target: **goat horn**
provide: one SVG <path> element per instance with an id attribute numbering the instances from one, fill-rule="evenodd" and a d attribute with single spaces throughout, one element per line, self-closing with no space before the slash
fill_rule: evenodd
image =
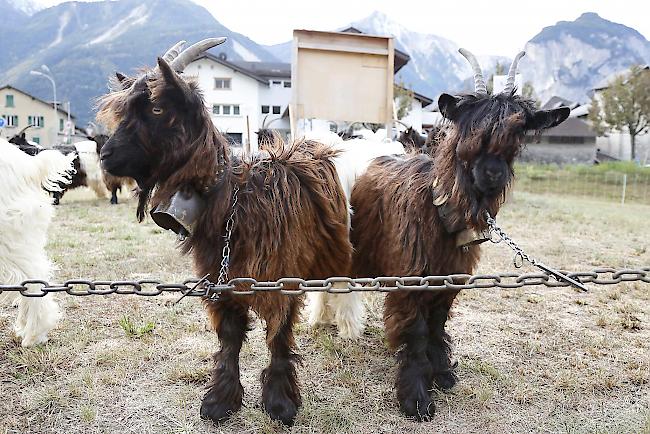
<path id="1" fill-rule="evenodd" d="M 171 65 L 172 69 L 178 73 L 182 73 L 186 67 L 205 51 L 223 43 L 227 40 L 224 36 L 220 38 L 211 38 L 200 41 L 196 43 L 184 50 L 172 61 Z"/>
<path id="2" fill-rule="evenodd" d="M 502 93 L 510 93 L 514 89 L 515 83 L 515 78 L 517 70 L 518 64 L 521 58 L 526 54 L 525 51 L 522 51 L 517 54 L 512 63 L 510 67 L 505 87 Z"/>
<path id="3" fill-rule="evenodd" d="M 400 124 L 406 128 L 410 128 L 412 127 L 408 125 L 400 120 L 396 119 L 393 120 L 393 121 Z"/>
<path id="4" fill-rule="evenodd" d="M 17 133 L 18 136 L 22 134 L 28 129 L 32 127 L 33 127 L 33 125 L 29 125 L 25 127 Z"/>
<path id="5" fill-rule="evenodd" d="M 167 52 L 161 57 L 168 63 L 169 63 L 176 59 L 182 51 L 183 46 L 185 45 L 186 41 L 182 40 L 178 42 L 173 46 L 167 50 Z"/>
<path id="6" fill-rule="evenodd" d="M 262 124 L 261 129 L 266 129 L 266 122 L 269 115 L 267 114 L 263 119 L 263 120 Z"/>
<path id="7" fill-rule="evenodd" d="M 480 66 L 475 56 L 470 52 L 463 48 L 461 48 L 457 51 L 467 59 L 471 66 L 474 74 L 475 92 L 478 94 L 482 94 L 487 95 L 487 91 L 486 86 Z"/>

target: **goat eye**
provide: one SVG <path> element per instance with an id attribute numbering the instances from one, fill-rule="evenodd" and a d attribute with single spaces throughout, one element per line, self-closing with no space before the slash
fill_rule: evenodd
<path id="1" fill-rule="evenodd" d="M 163 113 L 163 109 L 158 107 L 153 107 L 152 109 L 152 113 L 156 115 L 161 115 Z"/>

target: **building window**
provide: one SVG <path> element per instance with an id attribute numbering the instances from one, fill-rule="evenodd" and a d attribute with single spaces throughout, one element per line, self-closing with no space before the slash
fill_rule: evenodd
<path id="1" fill-rule="evenodd" d="M 273 106 L 273 114 L 280 114 L 281 112 L 281 106 Z"/>
<path id="2" fill-rule="evenodd" d="M 240 116 L 240 105 L 228 104 L 213 104 L 212 111 L 213 115 L 228 116 Z"/>
<path id="3" fill-rule="evenodd" d="M 227 90 L 231 89 L 231 79 L 229 78 L 216 78 L 214 79 L 215 83 L 215 89 L 218 89 Z"/>
<path id="4" fill-rule="evenodd" d="M 28 116 L 28 124 L 32 126 L 37 127 L 43 128 L 44 126 L 44 117 L 42 116 Z"/>
<path id="5" fill-rule="evenodd" d="M 14 102 L 14 95 L 7 94 L 6 97 L 6 102 L 5 106 L 8 107 L 15 107 Z"/>
<path id="6" fill-rule="evenodd" d="M 268 114 L 270 111 L 270 107 L 267 105 L 262 105 L 261 108 L 261 113 L 264 114 Z"/>
<path id="7" fill-rule="evenodd" d="M 291 81 L 284 81 L 284 88 L 291 88 Z"/>
<path id="8" fill-rule="evenodd" d="M 18 125 L 18 116 L 16 115 L 2 115 L 2 117 L 5 121 L 6 126 L 9 127 L 17 127 Z"/>
<path id="9" fill-rule="evenodd" d="M 272 81 L 273 86 L 274 85 L 278 85 L 278 86 L 282 84 L 282 82 L 278 80 L 276 80 Z"/>
<path id="10" fill-rule="evenodd" d="M 37 144 L 40 144 L 40 137 L 36 136 L 34 137 L 32 137 L 32 141 Z"/>
<path id="11" fill-rule="evenodd" d="M 59 130 L 60 132 L 64 131 L 65 123 L 64 124 L 64 119 L 60 118 L 59 121 Z"/>

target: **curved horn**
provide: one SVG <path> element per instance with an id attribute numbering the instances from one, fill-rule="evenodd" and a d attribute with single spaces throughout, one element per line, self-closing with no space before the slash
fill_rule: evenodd
<path id="1" fill-rule="evenodd" d="M 408 125 L 400 120 L 396 119 L 392 120 L 396 123 L 398 123 L 405 127 L 407 129 L 411 127 L 411 126 Z"/>
<path id="2" fill-rule="evenodd" d="M 479 64 L 476 58 L 472 53 L 467 50 L 463 48 L 459 48 L 459 53 L 468 60 L 472 68 L 474 76 L 475 90 L 476 94 L 482 94 L 487 95 L 487 91 L 485 83 L 481 69 Z"/>
<path id="3" fill-rule="evenodd" d="M 185 45 L 186 41 L 182 40 L 181 40 L 169 49 L 167 51 L 162 57 L 167 63 L 169 63 L 176 59 L 182 51 L 183 46 Z"/>
<path id="4" fill-rule="evenodd" d="M 266 129 L 266 122 L 268 118 L 269 114 L 267 114 L 263 119 L 263 120 L 262 124 L 261 129 Z"/>
<path id="5" fill-rule="evenodd" d="M 29 125 L 25 127 L 19 131 L 16 135 L 19 136 L 23 134 L 26 130 L 34 126 L 35 125 Z"/>
<path id="6" fill-rule="evenodd" d="M 211 38 L 200 41 L 196 43 L 184 50 L 174 59 L 170 65 L 172 69 L 178 73 L 182 73 L 187 66 L 205 51 L 223 43 L 227 40 L 224 36 L 220 38 Z"/>
<path id="7" fill-rule="evenodd" d="M 507 79 L 506 84 L 502 93 L 511 93 L 514 88 L 515 82 L 515 78 L 517 70 L 518 64 L 521 58 L 526 54 L 525 51 L 522 51 L 517 54 L 512 63 L 510 67 Z"/>

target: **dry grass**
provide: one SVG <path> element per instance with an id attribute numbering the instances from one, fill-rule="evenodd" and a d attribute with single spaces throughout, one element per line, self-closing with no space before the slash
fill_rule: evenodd
<path id="1" fill-rule="evenodd" d="M 0 308 L 0 400 L 0 433 L 106 433 L 111 432 L 150 433 L 264 433 L 287 432 L 305 433 L 556 432 L 650 432 L 650 286 L 640 282 L 610 286 L 591 286 L 589 293 L 533 287 L 517 290 L 469 290 L 461 293 L 448 329 L 456 344 L 460 382 L 450 393 L 436 393 L 437 414 L 432 422 L 420 424 L 403 419 L 397 410 L 393 387 L 394 361 L 385 346 L 381 321 L 382 295 L 368 296 L 370 315 L 367 332 L 359 342 L 344 342 L 330 329 L 309 330 L 303 322 L 296 331 L 304 365 L 300 372 L 304 404 L 292 430 L 271 422 L 261 410 L 259 376 L 268 359 L 261 323 L 251 332 L 241 358 L 245 408 L 220 427 L 198 419 L 198 408 L 218 340 L 206 327 L 206 318 L 199 300 L 192 298 L 172 306 L 173 296 L 147 298 L 132 296 L 61 297 L 66 316 L 46 346 L 23 350 L 8 331 L 16 309 Z M 498 218 L 502 226 L 527 250 L 557 268 L 584 270 L 597 266 L 632 267 L 650 264 L 647 229 L 650 207 L 595 203 L 578 199 L 516 194 Z M 106 279 L 156 277 L 175 282 L 193 274 L 190 261 L 176 254 L 173 236 L 149 224 L 135 224 L 133 201 L 114 206 L 92 198 L 87 192 L 72 192 L 64 198 L 51 233 L 50 254 L 59 267 L 57 280 L 85 277 Z M 511 253 L 502 245 L 486 245 L 479 272 L 511 271 Z"/>

